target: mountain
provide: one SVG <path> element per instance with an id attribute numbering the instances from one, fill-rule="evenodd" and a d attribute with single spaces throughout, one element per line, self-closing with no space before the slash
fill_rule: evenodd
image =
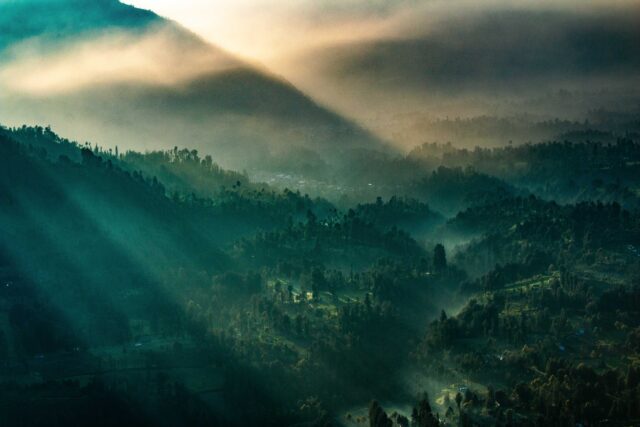
<path id="1" fill-rule="evenodd" d="M 434 119 L 478 117 L 510 117 L 533 124 L 558 118 L 582 122 L 588 119 L 591 111 L 600 109 L 619 112 L 636 111 L 640 94 L 637 90 L 640 52 L 637 2 L 623 2 L 616 7 L 572 8 L 562 4 L 556 7 L 479 2 L 477 7 L 444 11 L 439 2 L 426 2 L 423 9 L 416 7 L 409 16 L 392 26 L 392 31 L 359 40 L 340 41 L 303 51 L 283 66 L 290 80 L 320 101 L 353 118 L 379 135 L 410 146 L 424 142 L 425 138 L 469 145 L 492 145 L 539 140 L 553 136 L 548 133 L 524 134 L 505 127 L 505 132 L 493 132 L 489 129 L 476 128 L 473 139 L 464 134 L 464 129 L 443 130 Z"/>
<path id="2" fill-rule="evenodd" d="M 0 3 L 0 28 L 4 29 L 0 35 L 0 51 L 4 50 L 14 44 L 35 37 L 45 37 L 50 42 L 57 41 L 61 42 L 68 38 L 95 33 L 109 29 L 139 29 L 162 20 L 160 17 L 149 11 L 137 9 L 112 0 L 6 0 Z"/>
<path id="3" fill-rule="evenodd" d="M 318 104 L 289 83 L 259 67 L 253 66 L 206 42 L 176 24 L 152 13 L 111 0 L 94 1 L 72 0 L 41 1 L 19 0 L 0 4 L 0 55 L 4 64 L 0 69 L 0 86 L 4 88 L 0 106 L 2 122 L 12 125 L 27 123 L 49 124 L 75 139 L 92 141 L 101 144 L 117 142 L 120 148 L 157 149 L 188 146 L 212 155 L 224 166 L 254 170 L 279 170 L 324 174 L 333 165 L 347 163 L 350 151 L 364 149 L 387 150 L 382 142 L 352 122 Z"/>

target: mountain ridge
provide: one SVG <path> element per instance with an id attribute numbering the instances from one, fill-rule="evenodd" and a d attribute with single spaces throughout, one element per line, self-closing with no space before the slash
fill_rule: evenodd
<path id="1" fill-rule="evenodd" d="M 291 83 L 264 69 L 252 66 L 209 43 L 172 21 L 119 2 L 107 1 L 98 3 L 69 0 L 58 3 L 52 20 L 61 19 L 61 30 L 52 34 L 48 29 L 56 26 L 54 22 L 43 23 L 29 15 L 28 36 L 17 41 L 21 34 L 5 34 L 5 40 L 13 40 L 3 52 L 33 40 L 39 67 L 26 83 L 36 82 L 39 93 L 20 92 L 20 87 L 7 97 L 7 110 L 0 106 L 0 115 L 7 124 L 47 123 L 78 140 L 91 140 L 102 144 L 116 142 L 123 147 L 138 149 L 161 149 L 183 144 L 181 140 L 188 138 L 188 145 L 218 157 L 226 166 L 239 167 L 236 158 L 251 152 L 260 153 L 242 167 L 259 170 L 270 169 L 265 159 L 273 158 L 281 166 L 283 156 L 300 164 L 300 154 L 311 151 L 311 156 L 323 159 L 323 163 L 345 163 L 343 155 L 352 148 L 389 150 L 385 143 L 348 119 L 324 107 Z M 97 44 L 98 48 L 106 44 L 108 53 L 93 48 L 91 36 L 96 35 L 113 37 Z M 65 24 L 76 22 L 76 14 L 87 10 L 90 18 L 77 28 Z M 63 52 L 63 56 L 50 58 L 41 52 L 51 46 Z M 34 72 L 28 63 L 11 74 L 16 79 L 25 79 L 20 71 Z M 2 4 L 4 11 L 12 11 L 14 17 L 20 15 L 23 8 Z M 3 80 L 0 67 L 0 85 L 16 84 L 9 77 Z M 162 79 L 180 72 L 184 74 L 176 81 Z M 112 126 L 112 121 L 125 120 L 127 127 Z M 50 81 L 63 86 L 61 90 L 45 86 Z M 90 67 L 82 68 L 87 56 L 92 59 Z M 69 43 L 78 40 L 85 44 L 80 46 Z M 129 17 L 123 22 L 118 20 L 119 15 Z M 51 71 L 50 62 L 59 67 Z M 105 63 L 101 69 L 94 62 Z M 7 14 L 0 27 L 8 21 Z"/>

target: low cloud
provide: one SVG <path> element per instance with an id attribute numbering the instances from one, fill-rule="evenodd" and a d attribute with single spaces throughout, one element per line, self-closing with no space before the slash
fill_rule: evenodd
<path id="1" fill-rule="evenodd" d="M 137 82 L 145 84 L 174 85 L 204 74 L 223 71 L 239 66 L 240 62 L 224 52 L 196 39 L 171 25 L 156 25 L 142 32 L 116 31 L 87 40 L 79 38 L 51 51 L 46 40 L 32 39 L 12 47 L 9 63 L 0 66 L 0 84 L 10 91 L 36 96 L 45 96 L 70 92 L 87 87 L 125 82 Z"/>
<path id="2" fill-rule="evenodd" d="M 392 115 L 421 112 L 442 117 L 493 114 L 539 113 L 545 117 L 582 118 L 587 110 L 598 108 L 622 108 L 614 103 L 639 92 L 634 89 L 640 81 L 640 1 L 611 2 L 607 8 L 603 2 L 516 3 L 494 2 L 433 2 L 412 5 L 406 1 L 383 15 L 388 23 L 387 34 L 372 39 L 330 44 L 288 58 L 280 64 L 279 71 L 316 98 L 371 128 L 385 128 L 378 134 L 391 139 L 407 124 L 402 120 L 394 127 Z M 531 100 L 543 98 L 560 90 L 590 94 L 577 96 L 557 105 Z"/>

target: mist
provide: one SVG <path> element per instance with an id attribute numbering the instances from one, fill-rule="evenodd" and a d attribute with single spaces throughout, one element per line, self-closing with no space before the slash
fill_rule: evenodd
<path id="1" fill-rule="evenodd" d="M 293 2 L 266 0 L 257 5 L 253 2 L 152 2 L 140 0 L 133 3 L 142 7 L 153 7 L 248 61 L 266 67 L 295 84 L 323 104 L 354 120 L 378 136 L 405 150 L 426 141 L 448 141 L 471 147 L 475 145 L 495 146 L 556 138 L 561 134 L 551 129 L 528 132 L 502 126 L 501 121 L 517 122 L 529 129 L 545 127 L 540 123 L 556 119 L 584 122 L 594 110 L 626 111 L 638 109 L 639 91 L 629 89 L 638 86 L 638 52 L 640 4 L 636 1 L 499 2 L 495 1 L 446 3 L 402 1 L 382 2 Z M 473 136 L 464 128 L 445 129 L 441 121 L 455 118 L 470 119 L 483 117 L 493 120 L 492 131 L 481 127 L 472 129 Z"/>
<path id="2" fill-rule="evenodd" d="M 220 164 L 240 169 L 267 170 L 282 167 L 284 158 L 297 158 L 305 161 L 288 163 L 290 167 L 326 174 L 327 153 L 336 160 L 338 152 L 358 147 L 379 148 L 384 144 L 366 130 L 317 103 L 289 83 L 265 69 L 254 67 L 230 53 L 207 42 L 174 22 L 148 18 L 139 26 L 124 28 L 118 25 L 121 15 L 136 16 L 143 12 L 133 8 L 114 11 L 113 3 L 107 2 L 93 10 L 97 26 L 61 37 L 51 35 L 48 27 L 38 28 L 21 38 L 19 32 L 13 33 L 14 42 L 0 53 L 4 59 L 0 66 L 0 112 L 3 124 L 13 126 L 40 123 L 51 125 L 75 139 L 113 148 L 116 144 L 122 149 L 152 150 L 188 146 L 214 156 Z M 56 11 L 64 20 L 76 13 L 73 2 L 59 2 Z M 336 151 L 332 141 L 343 141 L 342 148 Z M 80 2 L 78 8 L 88 8 L 86 3 Z"/>
<path id="3" fill-rule="evenodd" d="M 46 98 L 97 86 L 126 82 L 144 85 L 175 85 L 205 74 L 211 74 L 239 67 L 241 63 L 231 56 L 204 43 L 199 43 L 171 25 L 156 24 L 141 34 L 115 30 L 95 38 L 72 40 L 57 49 L 52 50 L 44 40 L 34 39 L 12 46 L 11 51 L 12 60 L 0 66 L 0 78 L 5 90 L 15 95 L 23 95 Z"/>
<path id="4" fill-rule="evenodd" d="M 429 126 L 430 121 L 446 118 L 488 116 L 505 117 L 528 116 L 532 123 L 556 118 L 581 121 L 586 119 L 589 111 L 601 108 L 624 112 L 638 107 L 638 80 L 640 35 L 637 24 L 640 9 L 636 3 L 616 9 L 574 10 L 541 6 L 516 8 L 474 8 L 454 14 L 428 15 L 428 21 L 409 28 L 414 31 L 403 37 L 382 37 L 377 40 L 337 44 L 316 49 L 289 62 L 292 81 L 345 114 L 356 118 L 380 134 L 405 146 L 422 142 L 407 129 L 415 126 L 423 139 L 460 142 L 454 132 L 444 134 Z M 470 145 L 527 141 L 523 135 L 513 134 L 491 143 L 489 134 L 484 140 L 468 141 Z M 560 92 L 568 94 L 563 99 L 556 95 Z"/>
<path id="5" fill-rule="evenodd" d="M 311 168 L 326 171 L 325 161 L 317 157 L 328 153 L 325 142 L 332 138 L 348 141 L 348 148 L 380 149 L 383 145 L 406 151 L 426 141 L 450 141 L 463 146 L 497 146 L 556 138 L 581 126 L 596 109 L 632 113 L 638 109 L 638 48 L 638 2 L 586 2 L 464 3 L 455 9 L 442 2 L 293 2 L 265 1 L 256 6 L 253 2 L 134 2 L 178 21 L 167 21 L 150 12 L 105 2 L 79 32 L 68 27 L 85 2 L 40 2 L 33 3 L 65 22 L 52 38 L 51 24 L 32 25 L 29 31 L 8 31 L 0 69 L 1 109 L 6 124 L 47 123 L 75 139 L 106 145 L 118 139 L 120 147 L 142 149 L 169 148 L 184 141 L 231 167 L 245 167 L 245 153 L 257 153 L 249 164 L 280 163 L 276 158 L 290 151 L 312 151 L 317 158 Z M 259 93 L 259 99 L 236 98 L 242 84 Z M 561 130 L 545 122 L 557 119 L 569 121 Z M 618 131 L 612 124 L 602 124 L 604 132 Z M 198 98 L 197 102 L 185 104 L 187 96 Z M 272 97 L 280 90 L 288 95 Z M 190 110 L 186 115 L 179 104 Z"/>
<path id="6" fill-rule="evenodd" d="M 425 427 L 639 424 L 640 364 L 640 40 L 639 1 L 247 0 L 131 0 L 142 9 L 114 0 L 0 0 L 0 426 L 106 426 Z"/>

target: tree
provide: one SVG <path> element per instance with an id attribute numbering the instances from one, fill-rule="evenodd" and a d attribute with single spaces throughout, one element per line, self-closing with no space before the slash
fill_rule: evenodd
<path id="1" fill-rule="evenodd" d="M 415 408 L 412 411 L 413 424 L 417 427 L 438 427 L 439 423 L 438 419 L 433 415 L 431 407 L 428 400 L 428 396 L 425 392 Z"/>
<path id="2" fill-rule="evenodd" d="M 301 315 L 299 314 L 297 314 L 295 318 L 295 330 L 297 335 L 300 336 L 303 334 L 303 319 Z"/>
<path id="3" fill-rule="evenodd" d="M 327 288 L 327 281 L 322 270 L 318 268 L 314 268 L 311 274 L 311 286 L 313 294 L 313 298 L 316 302 L 320 300 L 320 291 Z"/>
<path id="4" fill-rule="evenodd" d="M 280 294 L 282 290 L 282 283 L 278 280 L 276 280 L 274 287 L 275 292 L 276 294 Z"/>
<path id="5" fill-rule="evenodd" d="M 386 413 L 382 408 L 377 401 L 373 400 L 369 407 L 369 423 L 370 427 L 392 427 L 393 423 L 388 417 Z"/>
<path id="6" fill-rule="evenodd" d="M 492 386 L 490 384 L 487 388 L 487 392 L 486 405 L 489 409 L 496 405 L 495 404 L 495 392 Z"/>
<path id="7" fill-rule="evenodd" d="M 90 166 L 100 166 L 102 162 L 102 158 L 97 156 L 88 148 L 82 148 L 81 151 L 81 157 L 83 165 Z"/>
<path id="8" fill-rule="evenodd" d="M 436 272 L 440 272 L 446 269 L 447 265 L 446 254 L 444 246 L 441 244 L 437 244 L 434 249 L 434 268 Z"/>
<path id="9" fill-rule="evenodd" d="M 286 332 L 290 332 L 291 328 L 291 319 L 289 315 L 285 313 L 282 318 L 282 329 Z"/>

